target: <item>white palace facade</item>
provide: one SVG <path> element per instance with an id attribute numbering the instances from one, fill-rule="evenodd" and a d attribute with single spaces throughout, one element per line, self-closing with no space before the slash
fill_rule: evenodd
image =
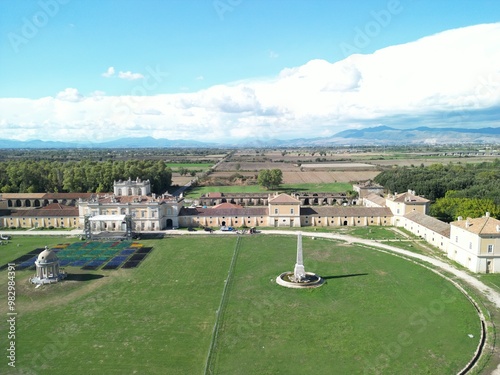
<path id="1" fill-rule="evenodd" d="M 92 221 L 92 231 L 124 231 L 124 223 L 116 219 L 121 217 L 128 216 L 132 218 L 132 230 L 138 232 L 156 231 L 179 226 L 178 218 L 180 209 L 182 202 L 174 196 L 166 194 L 158 195 L 151 193 L 150 180 L 143 181 L 139 179 L 133 180 L 130 179 L 126 181 L 114 181 L 114 194 L 94 194 L 87 200 L 81 199 L 78 203 L 80 228 L 82 228 L 86 216 L 100 219 Z"/>

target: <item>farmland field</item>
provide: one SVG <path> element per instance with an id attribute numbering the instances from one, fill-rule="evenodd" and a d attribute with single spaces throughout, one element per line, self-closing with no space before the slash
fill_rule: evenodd
<path id="1" fill-rule="evenodd" d="M 178 171 L 180 168 L 184 168 L 190 171 L 192 170 L 199 171 L 205 171 L 214 165 L 211 163 L 167 163 L 167 166 L 173 170 L 171 171 Z"/>
<path id="2" fill-rule="evenodd" d="M 4 360 L 0 365 L 0 374 L 32 373 L 41 374 L 249 374 L 322 373 L 396 373 L 400 374 L 457 373 L 470 360 L 478 342 L 480 324 L 474 308 L 462 293 L 431 271 L 397 257 L 373 250 L 326 240 L 304 238 L 305 268 L 325 277 L 327 283 L 316 290 L 294 290 L 279 287 L 273 279 L 280 273 L 292 269 L 295 261 L 296 237 L 259 235 L 239 238 L 235 236 L 199 235 L 140 241 L 155 249 L 137 269 L 85 271 L 67 268 L 68 274 L 86 272 L 74 281 L 36 288 L 26 282 L 31 271 L 17 271 L 16 371 L 12 371 Z M 6 272 L 0 273 L 0 289 L 6 291 Z M 216 336 L 213 330 L 219 308 L 219 322 Z M 0 336 L 6 337 L 5 325 L 1 325 Z M 6 304 L 1 304 L 0 313 L 6 315 Z"/>
<path id="3" fill-rule="evenodd" d="M 193 177 L 189 175 L 186 175 L 182 176 L 178 173 L 172 173 L 172 185 L 175 185 L 182 186 L 186 184 L 193 179 Z"/>
<path id="4" fill-rule="evenodd" d="M 374 178 L 381 172 L 377 171 L 310 171 L 306 172 L 283 172 L 283 182 L 286 184 L 315 183 L 348 182 L 355 182 Z"/>

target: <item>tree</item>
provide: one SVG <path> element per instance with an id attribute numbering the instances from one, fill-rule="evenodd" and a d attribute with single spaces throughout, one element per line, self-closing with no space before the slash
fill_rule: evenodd
<path id="1" fill-rule="evenodd" d="M 258 182 L 259 184 L 267 189 L 275 189 L 279 187 L 279 186 L 282 182 L 282 172 L 280 169 L 276 169 L 268 170 L 270 169 L 260 170 L 258 177 Z"/>

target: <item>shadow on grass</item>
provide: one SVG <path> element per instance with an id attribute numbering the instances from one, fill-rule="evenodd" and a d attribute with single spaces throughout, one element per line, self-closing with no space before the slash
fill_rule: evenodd
<path id="1" fill-rule="evenodd" d="M 325 280 L 333 279 L 344 278 L 350 277 L 363 276 L 368 275 L 368 273 L 360 273 L 356 274 L 349 274 L 343 275 L 325 276 L 320 276 Z"/>
<path id="2" fill-rule="evenodd" d="M 71 273 L 66 276 L 65 280 L 76 281 L 89 281 L 99 279 L 104 277 L 103 275 L 95 274 L 89 274 L 91 273 L 83 274 L 71 274 Z"/>

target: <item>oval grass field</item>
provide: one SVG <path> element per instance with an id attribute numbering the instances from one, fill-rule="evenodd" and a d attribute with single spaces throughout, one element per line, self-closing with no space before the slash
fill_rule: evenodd
<path id="1" fill-rule="evenodd" d="M 430 271 L 401 258 L 373 250 L 320 239 L 303 238 L 304 267 L 326 278 L 326 284 L 315 290 L 285 289 L 273 281 L 281 272 L 293 270 L 296 251 L 296 236 L 244 235 L 239 242 L 236 235 L 213 235 L 172 237 L 161 240 L 140 241 L 155 248 L 137 269 L 103 270 L 89 271 L 67 268 L 68 273 L 84 273 L 80 280 L 36 288 L 26 281 L 33 271 L 17 271 L 16 276 L 16 369 L 7 366 L 7 359 L 0 364 L 0 374 L 72 374 L 195 374 L 237 374 L 456 374 L 472 357 L 480 338 L 480 321 L 474 308 L 465 296 L 447 281 Z M 214 341 L 213 329 L 224 288 L 228 291 L 219 316 L 219 329 Z M 0 288 L 6 291 L 7 275 L 4 270 L 0 274 Z M 0 327 L 0 336 L 7 337 L 6 324 Z M 2 304 L 0 313 L 6 316 L 6 304 Z M 235 271 L 227 278 L 232 263 Z"/>

